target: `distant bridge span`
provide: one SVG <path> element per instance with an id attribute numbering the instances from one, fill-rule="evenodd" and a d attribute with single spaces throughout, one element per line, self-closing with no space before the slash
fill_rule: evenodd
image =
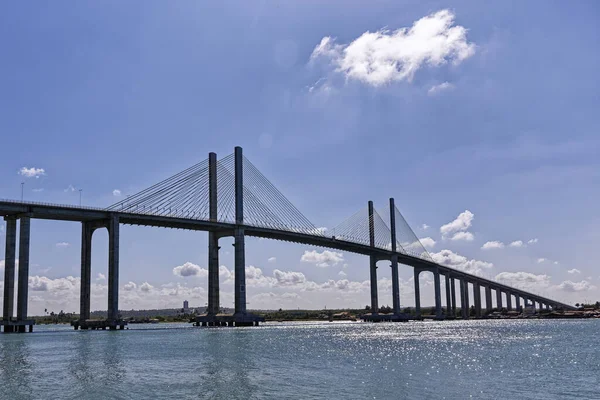
<path id="1" fill-rule="evenodd" d="M 371 313 L 366 320 L 407 320 L 400 310 L 398 270 L 398 263 L 414 267 L 416 314 L 420 318 L 420 298 L 419 273 L 430 270 L 434 276 L 436 319 L 453 318 L 457 315 L 455 281 L 459 281 L 462 318 L 469 318 L 469 283 L 473 286 L 475 314 L 482 317 L 481 287 L 485 289 L 485 311 L 492 311 L 492 289 L 496 295 L 496 307 L 501 308 L 503 304 L 502 294 L 506 295 L 505 308 L 513 310 L 512 297 L 518 310 L 521 299 L 539 307 L 573 309 L 570 305 L 436 263 L 429 256 L 390 199 L 390 220 L 388 226 L 374 209 L 371 201 L 366 213 L 357 213 L 327 234 L 313 225 L 243 157 L 241 148 L 237 147 L 235 153 L 218 162 L 214 153 L 205 161 L 106 209 L 8 200 L 0 201 L 0 214 L 6 219 L 6 241 L 3 318 L 0 322 L 6 332 L 25 332 L 28 325 L 31 331 L 33 321 L 27 319 L 30 218 L 82 222 L 80 320 L 74 324 L 76 328 L 123 328 L 125 323 L 120 319 L 118 309 L 119 271 L 119 228 L 121 224 L 161 227 L 209 232 L 209 295 L 207 313 L 196 320 L 197 325 L 256 325 L 262 319 L 247 312 L 245 278 L 245 236 L 259 237 L 333 249 L 365 255 L 370 257 Z M 93 232 L 101 227 L 109 230 L 108 319 L 100 324 L 90 321 L 91 259 L 91 240 Z M 234 236 L 235 256 L 235 313 L 230 316 L 219 315 L 219 238 Z M 392 270 L 393 314 L 378 314 L 377 261 L 390 261 Z M 16 228 L 20 222 L 17 317 L 13 317 L 16 253 Z M 445 277 L 446 297 L 446 311 L 442 307 L 440 274 Z"/>

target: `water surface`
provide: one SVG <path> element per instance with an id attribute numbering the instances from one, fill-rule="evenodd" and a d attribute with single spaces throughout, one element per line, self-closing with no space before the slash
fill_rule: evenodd
<path id="1" fill-rule="evenodd" d="M 218 399 L 311 399 L 332 398 L 355 399 L 600 399 L 600 350 L 598 343 L 600 320 L 555 321 L 543 320 L 483 320 L 472 321 L 389 323 L 270 323 L 258 328 L 197 328 L 184 324 L 131 325 L 126 331 L 74 331 L 68 326 L 36 326 L 33 334 L 0 335 L 0 399 L 64 398 L 69 399 L 213 398 Z"/>

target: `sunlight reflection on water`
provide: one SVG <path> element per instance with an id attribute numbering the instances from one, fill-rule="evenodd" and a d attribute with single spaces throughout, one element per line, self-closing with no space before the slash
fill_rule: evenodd
<path id="1" fill-rule="evenodd" d="M 444 398 L 525 399 L 600 398 L 600 353 L 596 341 L 600 321 L 485 320 L 477 321 L 422 322 L 372 324 L 366 323 L 270 323 L 258 328 L 193 328 L 186 324 L 131 325 L 127 331 L 74 331 L 64 326 L 37 326 L 34 334 L 0 335 L 0 399 L 39 398 L 114 398 L 183 397 L 240 399 L 253 398 Z"/>

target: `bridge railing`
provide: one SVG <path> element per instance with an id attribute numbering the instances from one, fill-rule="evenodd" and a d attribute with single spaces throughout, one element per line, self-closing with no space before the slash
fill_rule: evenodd
<path id="1" fill-rule="evenodd" d="M 106 211 L 106 209 L 104 208 L 88 206 L 84 206 L 68 204 L 41 202 L 22 200 L 24 201 L 9 199 L 0 199 L 0 202 L 13 204 L 18 205 L 32 205 L 52 207 L 59 207 L 73 209 L 84 209 L 98 211 Z"/>

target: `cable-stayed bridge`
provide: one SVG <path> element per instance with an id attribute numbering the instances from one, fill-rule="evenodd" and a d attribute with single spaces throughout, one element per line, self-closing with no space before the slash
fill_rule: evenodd
<path id="1" fill-rule="evenodd" d="M 480 291 L 484 290 L 486 312 L 492 310 L 492 290 L 496 297 L 496 307 L 519 308 L 522 301 L 540 308 L 574 308 L 569 305 L 436 263 L 420 242 L 390 198 L 388 213 L 380 214 L 370 201 L 365 209 L 359 211 L 332 229 L 326 230 L 313 225 L 243 154 L 239 146 L 232 154 L 217 161 L 216 153 L 210 153 L 208 159 L 104 209 L 6 200 L 0 202 L 0 213 L 6 221 L 6 236 L 3 317 L 4 332 L 24 332 L 32 329 L 33 321 L 27 318 L 30 227 L 31 218 L 82 222 L 80 317 L 74 328 L 123 329 L 125 322 L 120 319 L 118 306 L 119 294 L 119 226 L 124 224 L 208 231 L 208 313 L 197 318 L 195 324 L 242 326 L 257 324 L 263 319 L 248 312 L 246 306 L 245 261 L 245 236 L 253 236 L 329 248 L 369 256 L 371 313 L 364 318 L 373 321 L 389 320 L 400 321 L 409 318 L 400 311 L 398 264 L 414 267 L 416 315 L 420 318 L 420 272 L 431 271 L 434 277 L 436 319 L 455 318 L 457 309 L 456 286 L 458 280 L 462 318 L 469 318 L 470 305 L 474 305 L 476 316 L 481 317 L 484 309 Z M 108 319 L 101 322 L 90 320 L 91 258 L 92 236 L 94 231 L 105 227 L 109 232 L 108 283 Z M 234 273 L 235 313 L 231 315 L 220 314 L 219 287 L 219 238 L 233 237 L 235 250 Z M 389 262 L 392 272 L 393 314 L 378 314 L 377 263 L 381 261 Z M 19 223 L 18 276 L 15 282 L 16 265 L 17 223 Z M 446 295 L 444 312 L 441 295 L 441 275 L 445 281 Z M 14 315 L 15 283 L 17 288 L 16 319 Z M 473 290 L 473 303 L 469 301 L 469 284 Z"/>

